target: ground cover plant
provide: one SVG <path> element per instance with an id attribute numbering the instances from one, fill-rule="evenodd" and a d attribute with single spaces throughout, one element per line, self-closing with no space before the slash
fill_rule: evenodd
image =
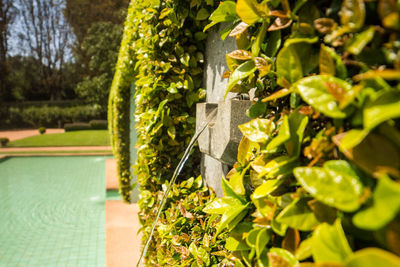
<path id="1" fill-rule="evenodd" d="M 224 1 L 210 17 L 210 27 L 221 22 L 232 22 L 224 34 L 236 37 L 238 49 L 227 54 L 227 62 L 230 69 L 227 91 L 245 93 L 254 88 L 256 99 L 247 114 L 254 119 L 239 127 L 244 137 L 239 147 L 238 160 L 234 167 L 222 181 L 225 196 L 214 200 L 203 211 L 211 215 L 220 215 L 214 239 L 224 230 L 229 232 L 225 247 L 232 254 L 228 257 L 235 266 L 369 266 L 399 266 L 400 208 L 400 123 L 400 45 L 399 2 L 388 0 L 371 1 L 355 0 L 331 1 L 273 1 L 239 0 L 235 2 Z"/>
<path id="2" fill-rule="evenodd" d="M 62 133 L 47 134 L 41 135 L 37 135 L 25 138 L 12 141 L 8 143 L 7 147 L 37 147 L 60 146 L 110 146 L 108 131 L 106 130 L 90 130 L 88 131 L 77 131 Z"/>

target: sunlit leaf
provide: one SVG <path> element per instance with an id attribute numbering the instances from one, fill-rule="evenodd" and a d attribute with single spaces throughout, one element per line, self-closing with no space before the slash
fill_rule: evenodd
<path id="1" fill-rule="evenodd" d="M 365 128 L 371 129 L 383 122 L 387 120 L 392 118 L 396 118 L 400 117 L 400 92 L 394 91 L 392 92 L 386 92 L 382 94 L 373 101 L 365 106 L 363 113 L 364 123 Z"/>
<path id="2" fill-rule="evenodd" d="M 353 218 L 354 225 L 362 229 L 371 230 L 377 230 L 383 227 L 387 224 L 397 215 L 400 210 L 400 184 L 393 181 L 387 176 L 383 176 L 378 180 L 378 184 L 372 195 L 373 201 L 371 206 L 358 212 Z"/>
<path id="3" fill-rule="evenodd" d="M 366 30 L 358 34 L 357 34 L 351 39 L 347 42 L 345 47 L 346 51 L 355 55 L 357 55 L 361 53 L 366 45 L 373 39 L 375 31 L 375 28 L 372 26 Z"/>
<path id="4" fill-rule="evenodd" d="M 334 118 L 344 118 L 348 115 L 339 108 L 339 103 L 345 100 L 348 93 L 352 90 L 352 86 L 348 83 L 338 78 L 326 75 L 320 75 L 316 76 L 312 76 L 304 78 L 300 80 L 296 83 L 293 86 L 303 99 L 306 102 L 314 108 L 327 116 Z"/>
<path id="5" fill-rule="evenodd" d="M 361 197 L 363 190 L 363 186 L 357 174 L 347 162 L 342 160 L 332 160 L 325 163 L 323 168 L 319 167 L 299 167 L 294 170 L 294 175 L 302 186 L 313 196 L 320 201 L 330 206 L 332 206 L 344 211 L 351 212 L 356 210 L 360 207 L 359 198 Z"/>
<path id="6" fill-rule="evenodd" d="M 315 262 L 318 263 L 323 262 L 338 263 L 342 263 L 346 258 L 352 254 L 352 251 L 349 245 L 342 227 L 340 219 L 337 219 L 333 226 L 326 223 L 319 225 L 313 234 L 312 241 L 312 254 Z"/>
<path id="7" fill-rule="evenodd" d="M 212 22 L 205 27 L 204 30 L 205 31 L 211 27 L 219 23 L 224 22 L 229 22 L 234 20 L 237 18 L 236 11 L 236 3 L 233 1 L 223 1 L 218 7 L 211 15 L 209 18 Z"/>
<path id="8" fill-rule="evenodd" d="M 400 258 L 393 254 L 378 248 L 366 248 L 356 252 L 348 257 L 346 261 L 346 267 L 373 267 L 380 266 L 391 267 L 395 267 L 400 266 Z"/>
<path id="9" fill-rule="evenodd" d="M 225 93 L 225 97 L 233 88 L 238 82 L 246 78 L 255 72 L 257 69 L 253 60 L 250 60 L 243 63 L 235 69 L 231 75 L 230 75 L 227 87 Z"/>
<path id="10" fill-rule="evenodd" d="M 281 49 L 277 57 L 276 64 L 277 72 L 279 76 L 284 78 L 291 84 L 295 82 L 303 77 L 302 67 L 299 56 L 293 46 L 288 46 L 290 47 L 285 47 Z M 282 82 L 279 83 L 283 86 L 285 85 Z"/>
<path id="11" fill-rule="evenodd" d="M 314 214 L 308 206 L 307 203 L 310 199 L 308 198 L 302 198 L 295 200 L 278 214 L 277 221 L 286 225 L 292 228 L 297 229 L 301 231 L 311 231 L 315 226 L 319 224 L 319 223 Z"/>
<path id="12" fill-rule="evenodd" d="M 359 29 L 363 26 L 365 18 L 365 5 L 363 0 L 345 0 L 342 2 L 342 6 L 340 12 L 340 16 L 341 24 L 355 31 Z"/>
<path id="13" fill-rule="evenodd" d="M 257 143 L 262 143 L 264 144 L 270 141 L 272 133 L 275 129 L 275 124 L 270 120 L 256 118 L 258 119 L 254 119 L 247 123 L 238 126 L 243 135 L 247 137 L 250 140 Z"/>

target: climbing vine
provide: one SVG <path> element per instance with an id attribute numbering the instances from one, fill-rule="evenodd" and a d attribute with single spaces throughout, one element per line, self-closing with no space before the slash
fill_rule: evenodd
<path id="1" fill-rule="evenodd" d="M 296 266 L 300 263 L 305 266 L 400 266 L 399 250 L 400 224 L 400 134 L 399 130 L 400 104 L 400 2 L 392 0 L 364 1 L 360 0 L 326 1 L 275 1 L 239 0 L 235 2 L 225 1 L 212 13 L 207 29 L 221 22 L 230 22 L 231 26 L 224 30 L 222 37 L 235 36 L 238 49 L 227 54 L 227 61 L 230 71 L 223 75 L 229 78 L 226 92 L 246 93 L 253 91 L 254 103 L 247 113 L 254 120 L 239 126 L 244 136 L 238 150 L 237 162 L 222 183 L 225 196 L 207 205 L 203 212 L 219 216 L 214 239 L 223 231 L 230 233 L 225 246 L 231 253 L 229 259 L 236 266 Z"/>

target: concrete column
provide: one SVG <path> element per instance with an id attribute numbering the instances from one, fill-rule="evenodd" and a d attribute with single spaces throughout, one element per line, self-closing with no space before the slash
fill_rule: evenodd
<path id="1" fill-rule="evenodd" d="M 225 90 L 227 85 L 228 79 L 222 78 L 223 73 L 228 70 L 229 70 L 226 64 L 226 54 L 236 49 L 236 45 L 235 38 L 227 37 L 223 42 L 220 36 L 221 30 L 227 27 L 227 24 L 223 24 L 218 26 L 215 26 L 209 30 L 206 46 L 205 63 L 204 77 L 203 80 L 206 87 L 207 95 L 207 102 L 212 103 L 217 103 L 224 99 Z M 221 176 L 226 175 L 229 170 L 229 166 L 226 165 L 205 154 L 202 154 L 201 172 L 203 178 L 209 186 L 213 188 L 219 197 L 223 196 L 221 185 Z M 226 98 L 232 98 L 235 94 L 230 92 Z"/>

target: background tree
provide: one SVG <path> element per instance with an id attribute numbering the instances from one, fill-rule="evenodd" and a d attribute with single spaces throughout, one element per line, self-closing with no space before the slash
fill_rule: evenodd
<path id="1" fill-rule="evenodd" d="M 66 0 L 66 8 L 64 13 L 71 26 L 73 32 L 76 38 L 73 49 L 77 65 L 76 67 L 77 71 L 80 75 L 81 82 L 76 87 L 76 93 L 79 97 L 92 103 L 100 105 L 105 113 L 106 112 L 108 95 L 111 84 L 114 71 L 114 67 L 116 63 L 123 30 L 123 23 L 129 2 L 129 0 Z"/>
<path id="2" fill-rule="evenodd" d="M 111 85 L 115 68 L 115 64 L 117 60 L 119 48 L 121 42 L 123 27 L 119 24 L 114 24 L 110 22 L 99 22 L 92 25 L 83 41 L 81 49 L 89 58 L 87 73 L 83 81 L 78 84 L 75 90 L 78 96 L 89 101 L 89 102 L 99 104 L 106 113 L 107 107 L 109 89 Z"/>
<path id="3" fill-rule="evenodd" d="M 10 31 L 10 25 L 13 21 L 15 17 L 16 11 L 13 4 L 13 0 L 0 0 L 0 103 L 4 99 L 6 92 L 8 79 L 7 79 L 9 71 L 7 62 L 8 46 Z"/>
<path id="4" fill-rule="evenodd" d="M 63 81 L 63 77 L 64 65 L 68 58 L 72 57 L 70 46 L 72 43 L 72 37 L 68 21 L 64 17 L 63 12 L 65 5 L 63 0 L 17 0 L 21 22 L 21 30 L 19 36 L 23 45 L 26 49 L 25 53 L 34 57 L 41 63 L 39 66 L 39 75 L 41 79 L 41 85 L 46 92 L 50 95 L 50 100 L 61 99 L 61 85 Z"/>

